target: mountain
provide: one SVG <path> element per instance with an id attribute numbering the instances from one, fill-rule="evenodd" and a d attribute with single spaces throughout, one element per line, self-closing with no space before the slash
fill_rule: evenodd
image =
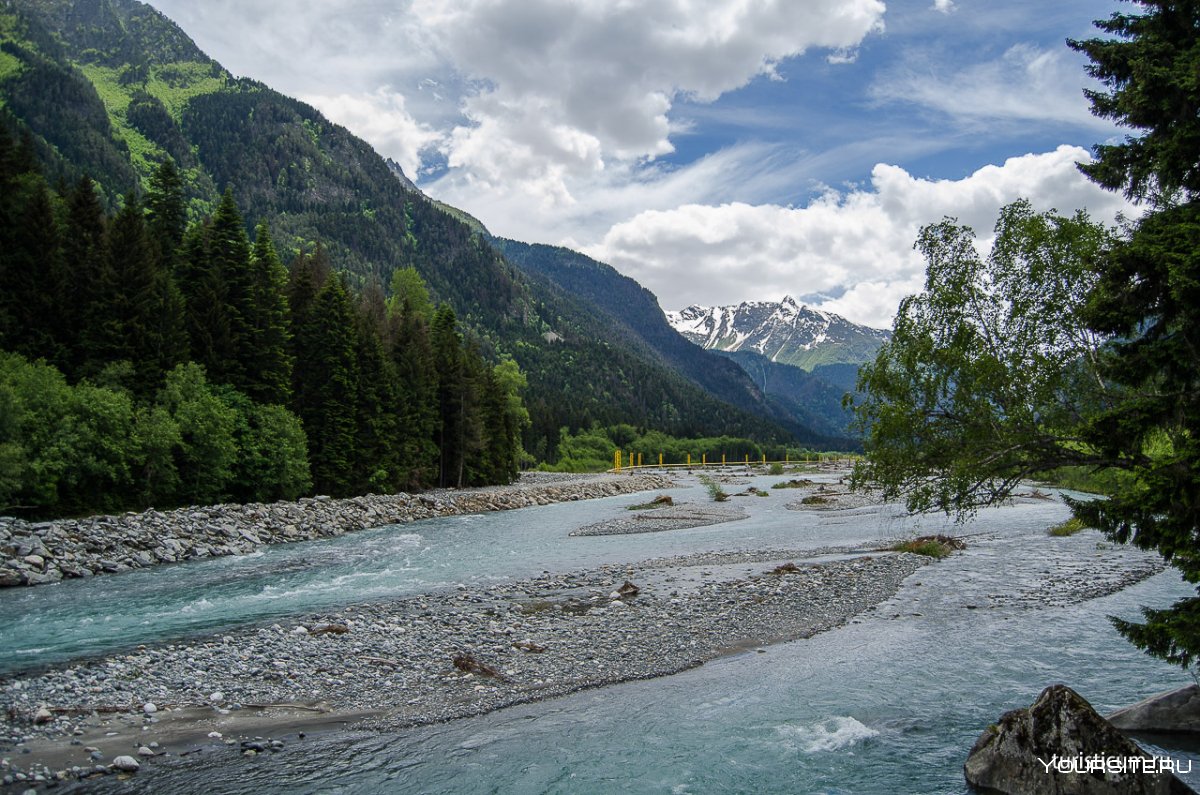
<path id="1" fill-rule="evenodd" d="M 842 391 L 797 368 L 774 363 L 749 351 L 735 360 L 715 351 L 708 351 L 688 341 L 671 326 L 653 293 L 608 265 L 566 248 L 498 239 L 496 245 L 510 262 L 523 270 L 533 280 L 544 280 L 592 306 L 595 318 L 623 335 L 630 347 L 662 362 L 712 395 L 742 409 L 777 420 L 804 441 L 845 446 L 847 416 L 841 406 Z M 752 367 L 751 356 L 761 360 Z"/>
<path id="2" fill-rule="evenodd" d="M 888 332 L 855 324 L 838 315 L 799 305 L 788 295 L 780 303 L 760 302 L 744 302 L 736 306 L 712 307 L 690 306 L 682 310 L 667 313 L 668 322 L 684 337 L 703 348 L 725 351 L 754 351 L 775 362 L 810 370 L 817 366 L 843 363 L 858 364 L 871 360 L 882 343 L 891 336 Z"/>
<path id="3" fill-rule="evenodd" d="M 366 143 L 309 106 L 253 80 L 234 77 L 160 12 L 135 0 L 8 0 L 0 5 L 0 123 L 24 137 L 52 184 L 70 185 L 86 173 L 97 182 L 110 208 L 121 205 L 124 194 L 143 190 L 162 159 L 173 158 L 184 175 L 190 220 L 210 216 L 225 189 L 229 189 L 250 228 L 265 220 L 283 258 L 321 246 L 354 286 L 388 285 L 393 271 L 411 266 L 425 279 L 434 300 L 451 305 L 474 344 L 492 359 L 511 355 L 529 377 L 526 399 L 533 421 L 524 443 L 534 454 L 553 457 L 561 429 L 626 422 L 678 435 L 732 435 L 779 441 L 791 438 L 798 426 L 784 427 L 768 408 L 754 412 L 714 397 L 604 318 L 595 307 L 543 279 L 533 279 L 504 258 L 478 220 L 425 196 Z"/>

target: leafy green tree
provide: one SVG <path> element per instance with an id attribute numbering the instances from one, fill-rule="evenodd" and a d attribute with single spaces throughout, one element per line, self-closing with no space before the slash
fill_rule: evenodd
<path id="1" fill-rule="evenodd" d="M 1069 43 L 1092 60 L 1089 71 L 1109 90 L 1088 92 L 1095 113 L 1136 131 L 1122 143 L 1097 146 L 1095 161 L 1080 168 L 1101 185 L 1149 203 L 1151 210 L 1116 241 L 1069 240 L 1069 255 L 1085 263 L 1082 298 L 1072 289 L 1059 311 L 1077 321 L 1040 329 L 1020 343 L 1016 360 L 1033 363 L 1019 369 L 988 353 L 986 313 L 950 293 L 973 296 L 972 283 L 945 277 L 932 259 L 927 292 L 903 304 L 894 337 L 859 381 L 869 394 L 859 416 L 872 427 L 868 443 L 869 461 L 855 474 L 858 482 L 877 477 L 890 494 L 908 494 L 909 506 L 961 510 L 1002 498 L 1021 474 L 1071 463 L 1111 475 L 1109 496 L 1071 502 L 1075 514 L 1115 539 L 1158 551 L 1193 583 L 1200 583 L 1200 330 L 1200 80 L 1200 3 L 1135 0 L 1140 13 L 1118 14 L 1096 23 L 1109 37 Z M 1113 621 L 1136 646 L 1186 668 L 1200 655 L 1200 598 L 1190 597 L 1166 609 L 1145 609 L 1145 622 Z M 1078 325 L 1084 345 L 1057 348 L 1051 333 Z M 1034 402 L 1014 406 L 998 381 L 1011 377 Z M 1057 272 L 1030 272 L 1030 289 L 1036 294 Z M 947 334 L 934 330 L 931 319 L 939 313 L 950 324 Z M 994 309 L 1004 312 L 1003 291 Z"/>
<path id="2" fill-rule="evenodd" d="M 227 405 L 209 382 L 202 367 L 191 362 L 177 366 L 167 374 L 164 385 L 158 394 L 157 402 L 177 425 L 181 443 L 176 455 L 176 462 L 180 489 L 173 502 L 198 503 L 220 502 L 227 494 L 238 452 L 234 435 L 237 419 L 237 412 Z"/>
<path id="3" fill-rule="evenodd" d="M 856 483 L 879 483 L 888 499 L 904 495 L 911 511 L 940 510 L 963 513 L 1004 499 L 1020 479 L 1063 465 L 1105 465 L 1100 455 L 1081 444 L 1079 422 L 1112 399 L 1096 372 L 1101 338 L 1087 327 L 1083 317 L 1086 298 L 1096 280 L 1090 264 L 1110 239 L 1107 232 L 1080 213 L 1071 218 L 1035 213 L 1024 200 L 1003 209 L 995 230 L 995 242 L 986 260 L 977 255 L 974 231 L 950 219 L 923 228 L 916 243 L 927 261 L 926 291 L 902 302 L 893 326 L 893 337 L 860 372 L 859 388 L 867 394 L 855 411 L 864 434 L 867 459 L 855 470 Z"/>
<path id="4" fill-rule="evenodd" d="M 266 502 L 295 499 L 307 492 L 312 483 L 308 460 L 307 440 L 300 420 L 288 409 L 280 405 L 256 403 L 243 394 L 225 386 L 220 392 L 221 400 L 236 412 L 234 439 L 237 452 L 230 488 L 232 498 L 239 502 Z"/>
<path id="5" fill-rule="evenodd" d="M 45 363 L 31 363 L 17 354 L 0 353 L 0 452 L 0 504 L 8 511 L 20 511 L 37 516 L 57 515 L 121 509 L 129 501 L 136 458 L 133 403 L 128 393 L 104 389 L 85 382 L 72 387 L 58 370 Z"/>

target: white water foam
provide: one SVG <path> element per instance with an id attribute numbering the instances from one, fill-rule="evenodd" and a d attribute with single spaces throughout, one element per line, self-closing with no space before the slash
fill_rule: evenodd
<path id="1" fill-rule="evenodd" d="M 785 725 L 777 727 L 778 733 L 799 750 L 807 754 L 811 754 L 841 750 L 865 741 L 878 735 L 878 731 L 870 728 L 851 716 L 836 716 L 815 723 L 801 726 Z"/>

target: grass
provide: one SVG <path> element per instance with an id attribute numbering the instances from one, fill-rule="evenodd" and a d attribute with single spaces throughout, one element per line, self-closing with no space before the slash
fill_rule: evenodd
<path id="1" fill-rule="evenodd" d="M 824 505 L 828 504 L 832 501 L 827 497 L 819 495 L 810 495 L 801 499 L 800 503 L 804 505 Z"/>
<path id="2" fill-rule="evenodd" d="M 937 559 L 941 559 L 950 555 L 953 551 L 965 549 L 967 545 L 960 539 L 943 535 L 935 535 L 931 536 L 924 536 L 897 543 L 887 548 L 888 550 L 923 555 Z"/>
<path id="3" fill-rule="evenodd" d="M 815 485 L 815 482 L 805 479 L 792 479 L 794 480 L 782 481 L 771 486 L 772 489 L 803 488 Z"/>
<path id="4" fill-rule="evenodd" d="M 701 482 L 705 487 L 712 499 L 717 502 L 723 502 L 729 500 L 729 495 L 723 489 L 719 483 L 710 477 L 705 475 L 700 475 L 699 478 Z"/>
<path id="5" fill-rule="evenodd" d="M 1048 531 L 1049 535 L 1055 537 L 1065 537 L 1072 536 L 1083 530 L 1088 528 L 1088 525 L 1079 519 L 1072 517 L 1072 518 L 1052 527 Z"/>
<path id="6" fill-rule="evenodd" d="M 769 467 L 768 474 L 775 476 L 781 476 L 784 472 L 784 468 L 782 464 L 778 462 L 773 462 Z"/>

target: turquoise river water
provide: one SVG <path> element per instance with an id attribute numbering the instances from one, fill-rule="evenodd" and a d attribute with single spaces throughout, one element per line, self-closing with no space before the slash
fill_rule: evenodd
<path id="1" fill-rule="evenodd" d="M 751 518 L 705 528 L 635 536 L 569 538 L 571 529 L 622 513 L 644 494 L 475 516 L 447 518 L 347 535 L 339 539 L 269 548 L 255 554 L 0 593 L 0 673 L 330 606 L 555 571 L 719 549 L 818 549 L 948 530 L 967 537 L 969 549 L 917 572 L 893 599 L 847 626 L 804 640 L 731 656 L 674 676 L 619 685 L 390 736 L 346 732 L 289 742 L 283 751 L 248 762 L 208 754 L 159 764 L 128 781 L 77 785 L 69 791 L 252 793 L 956 793 L 966 792 L 960 766 L 978 734 L 1005 710 L 1029 704 L 1050 683 L 1067 682 L 1103 712 L 1192 681 L 1187 674 L 1136 651 L 1117 635 L 1106 615 L 1136 616 L 1139 605 L 1164 606 L 1191 591 L 1172 570 L 1111 594 L 1081 602 L 1062 587 L 1118 553 L 1092 530 L 1070 538 L 1050 538 L 1045 530 L 1068 514 L 1056 501 L 1028 501 L 982 512 L 965 527 L 948 526 L 941 519 L 913 519 L 890 507 L 824 513 L 788 511 L 777 491 L 768 499 L 743 499 Z M 705 499 L 698 485 L 673 492 L 676 499 Z M 1172 751 L 1180 760 L 1194 760 L 1200 781 L 1200 756 Z M 768 487 L 778 478 L 754 478 L 753 484 Z"/>

